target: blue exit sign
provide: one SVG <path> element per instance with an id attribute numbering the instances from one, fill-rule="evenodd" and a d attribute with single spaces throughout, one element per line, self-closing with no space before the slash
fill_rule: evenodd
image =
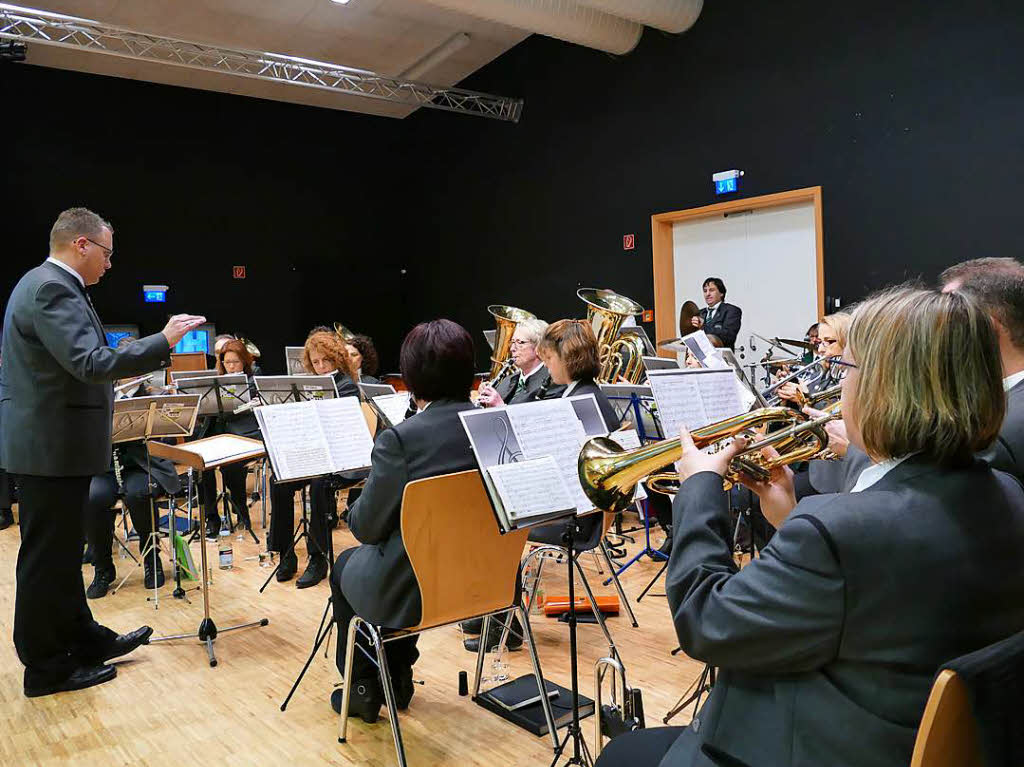
<path id="1" fill-rule="evenodd" d="M 734 193 L 738 191 L 738 178 L 733 177 L 715 181 L 715 193 L 720 195 L 723 194 Z"/>
<path id="2" fill-rule="evenodd" d="M 144 302 L 166 302 L 166 291 L 158 290 L 146 290 L 144 293 Z"/>

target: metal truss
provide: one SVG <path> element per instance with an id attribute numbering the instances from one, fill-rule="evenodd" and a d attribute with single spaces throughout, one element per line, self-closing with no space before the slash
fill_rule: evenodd
<path id="1" fill-rule="evenodd" d="M 522 100 L 449 87 L 435 86 L 382 75 L 369 71 L 279 54 L 227 48 L 132 31 L 88 20 L 0 3 L 0 38 L 27 41 L 143 61 L 147 61 L 370 98 L 417 107 L 424 107 L 518 123 L 523 105 Z"/>

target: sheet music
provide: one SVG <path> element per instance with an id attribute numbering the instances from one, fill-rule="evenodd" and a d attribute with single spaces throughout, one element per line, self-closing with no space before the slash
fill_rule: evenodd
<path id="1" fill-rule="evenodd" d="M 702 370 L 654 371 L 649 375 L 649 382 L 654 393 L 666 437 L 674 437 L 683 425 L 690 430 L 746 412 L 735 383 L 735 372 L 730 368 L 723 370 Z"/>
<path id="2" fill-rule="evenodd" d="M 406 391 L 388 395 L 376 396 L 372 398 L 373 403 L 383 412 L 385 416 L 392 425 L 396 425 L 405 420 L 405 416 L 409 406 L 410 398 L 410 393 Z"/>
<path id="3" fill-rule="evenodd" d="M 207 464 L 217 462 L 231 457 L 248 456 L 257 456 L 264 453 L 263 447 L 246 438 L 225 434 L 206 441 L 192 442 L 177 446 L 181 449 L 200 455 Z"/>
<path id="4" fill-rule="evenodd" d="M 308 403 L 319 416 L 320 423 L 330 457 L 332 472 L 369 467 L 373 441 L 357 397 L 352 396 Z"/>
<path id="5" fill-rule="evenodd" d="M 565 399 L 556 399 L 532 403 L 528 407 L 508 407 L 507 412 L 524 457 L 530 459 L 551 455 L 558 465 L 578 513 L 582 514 L 593 510 L 594 506 L 582 489 L 578 475 L 578 456 L 586 438 L 583 426 L 577 417 L 571 403 Z"/>
<path id="6" fill-rule="evenodd" d="M 540 458 L 520 462 L 491 466 L 487 471 L 500 498 L 507 517 L 514 525 L 520 520 L 567 512 L 575 506 L 558 465 L 550 455 Z"/>
<path id="7" fill-rule="evenodd" d="M 327 445 L 322 433 L 318 414 L 313 403 L 301 402 L 261 407 L 255 411 L 258 422 L 271 455 L 272 464 L 278 481 L 331 473 L 331 461 Z"/>

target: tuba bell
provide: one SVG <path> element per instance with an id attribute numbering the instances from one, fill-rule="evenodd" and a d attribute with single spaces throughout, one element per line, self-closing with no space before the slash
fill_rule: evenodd
<path id="1" fill-rule="evenodd" d="M 642 360 L 645 349 L 641 337 L 632 334 L 620 335 L 621 327 L 626 318 L 644 312 L 643 307 L 633 300 L 609 290 L 587 288 L 577 290 L 577 295 L 588 307 L 588 319 L 596 336 L 601 366 L 597 381 L 603 383 L 613 383 L 622 378 L 631 383 L 640 384 L 645 373 Z"/>
<path id="2" fill-rule="evenodd" d="M 339 322 L 334 322 L 334 331 L 337 336 L 343 343 L 347 343 L 350 339 L 356 335 L 345 326 Z"/>
<path id="3" fill-rule="evenodd" d="M 741 435 L 752 438 L 748 431 L 759 426 L 775 425 L 783 427 L 761 440 L 755 440 L 730 462 L 725 481 L 731 484 L 745 477 L 758 481 L 767 481 L 772 469 L 787 464 L 810 459 L 827 449 L 829 440 L 823 424 L 841 417 L 838 407 L 820 418 L 811 420 L 798 411 L 783 407 L 770 407 L 751 411 L 694 430 L 690 435 L 698 449 Z M 610 512 L 622 511 L 630 506 L 638 483 L 679 458 L 682 453 L 681 439 L 666 440 L 627 452 L 611 439 L 599 437 L 590 440 L 583 446 L 578 461 L 579 478 L 584 491 L 597 508 Z M 778 457 L 767 459 L 761 453 L 762 448 L 773 446 L 779 453 Z M 656 475 L 661 482 L 671 477 L 668 473 Z"/>
<path id="4" fill-rule="evenodd" d="M 516 307 L 504 305 L 489 305 L 486 310 L 495 317 L 496 323 L 495 341 L 491 358 L 492 364 L 489 375 L 493 386 L 511 367 L 511 342 L 518 323 L 528 320 L 536 319 L 535 315 L 527 311 Z"/>

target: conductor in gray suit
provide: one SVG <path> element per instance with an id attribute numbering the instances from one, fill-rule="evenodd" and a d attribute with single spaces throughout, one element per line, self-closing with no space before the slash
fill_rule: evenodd
<path id="1" fill-rule="evenodd" d="M 24 692 L 30 697 L 93 686 L 115 677 L 116 669 L 103 664 L 147 642 L 152 629 L 145 627 L 121 636 L 95 622 L 86 603 L 81 571 L 84 513 L 91 477 L 106 472 L 111 459 L 113 380 L 169 366 L 171 347 L 204 318 L 181 315 L 172 318 L 163 331 L 117 350 L 107 347 L 104 329 L 86 291 L 111 268 L 113 230 L 109 223 L 85 208 L 74 208 L 61 213 L 50 232 L 49 258 L 22 276 L 8 300 L 5 312 L 0 382 L 0 465 L 19 479 L 21 545 L 18 557 L 14 628 L 14 642 L 24 668 Z"/>
<path id="2" fill-rule="evenodd" d="M 935 674 L 942 664 L 1024 630 L 1024 574 L 1018 554 L 1024 544 L 1024 490 L 1016 479 L 975 458 L 998 434 L 1005 406 L 995 331 L 982 307 L 969 294 L 900 288 L 868 300 L 856 310 L 845 362 L 842 403 L 850 441 L 873 459 L 849 493 L 812 496 L 796 503 L 789 469 L 777 469 L 768 482 L 752 485 L 777 533 L 758 559 L 739 571 L 732 558 L 728 509 L 721 491 L 722 473 L 742 444 L 709 456 L 697 451 L 685 432 L 679 470 L 684 480 L 673 506 L 679 541 L 669 563 L 666 590 L 680 644 L 689 656 L 721 669 L 708 701 L 688 727 L 637 731 L 610 742 L 597 766 L 727 767 L 904 767 L 910 763 L 914 741 Z"/>

